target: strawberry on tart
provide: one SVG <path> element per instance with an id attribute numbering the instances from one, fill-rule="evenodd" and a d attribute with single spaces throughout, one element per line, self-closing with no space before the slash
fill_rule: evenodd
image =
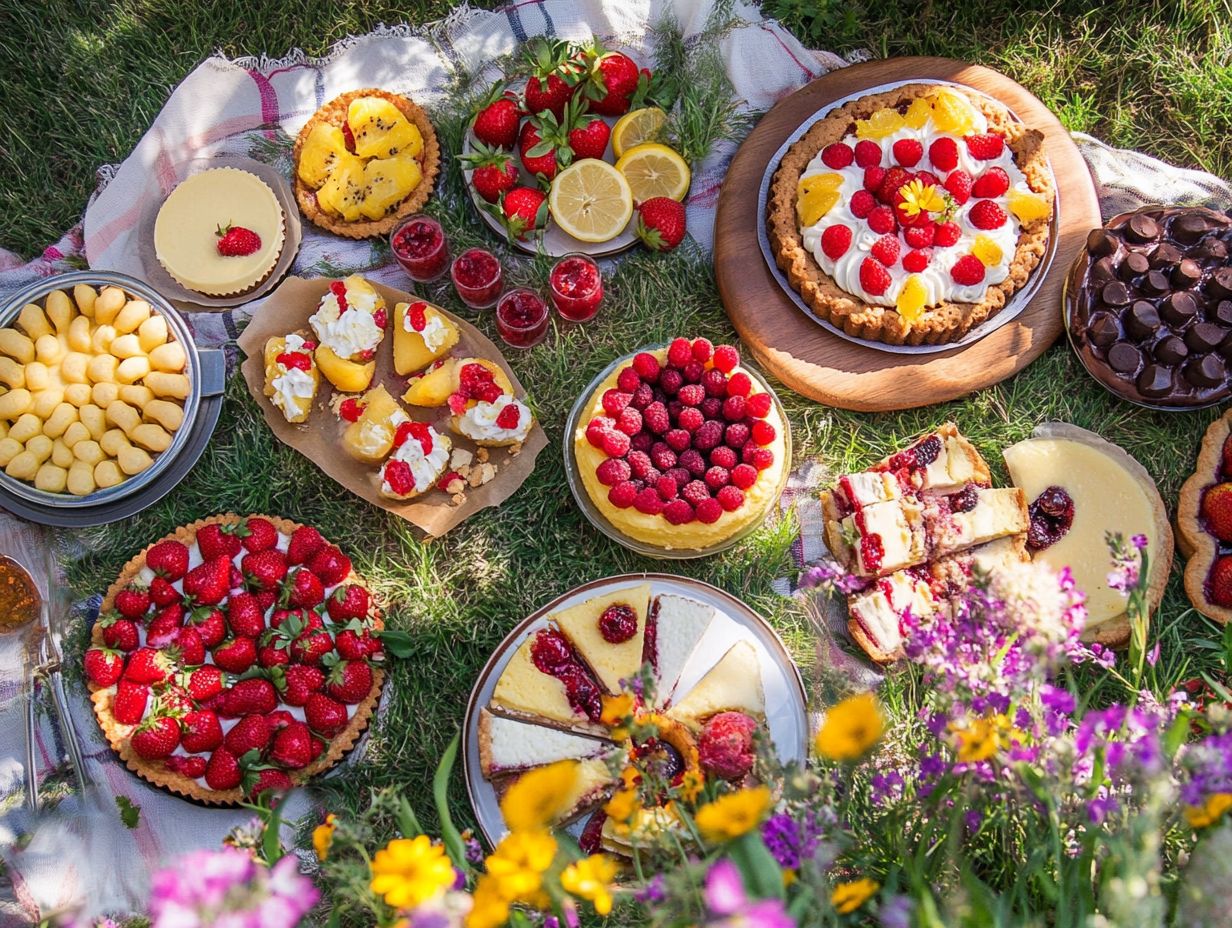
<path id="1" fill-rule="evenodd" d="M 158 541 L 130 560 L 106 595 L 83 662 L 95 714 L 109 743 L 136 774 L 172 792 L 210 805 L 230 805 L 268 790 L 286 790 L 335 765 L 360 737 L 377 705 L 383 680 L 380 614 L 346 556 L 312 527 L 279 518 L 227 514 L 195 522 Z"/>

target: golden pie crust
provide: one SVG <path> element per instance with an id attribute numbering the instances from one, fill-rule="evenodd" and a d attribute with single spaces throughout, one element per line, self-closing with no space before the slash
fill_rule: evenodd
<path id="1" fill-rule="evenodd" d="M 301 129 L 293 148 L 293 179 L 296 199 L 303 214 L 316 225 L 341 236 L 357 239 L 386 235 L 403 219 L 419 211 L 430 198 L 439 169 L 440 146 L 434 129 L 425 111 L 406 97 L 378 89 L 370 88 L 344 93 L 320 108 Z M 377 97 L 392 103 L 418 128 L 423 139 L 421 183 L 394 210 L 379 220 L 364 219 L 350 222 L 325 212 L 318 204 L 314 189 L 305 184 L 298 176 L 298 167 L 303 146 L 317 124 L 326 123 L 341 127 L 345 124 L 349 105 L 354 100 L 363 97 Z"/>
<path id="2" fill-rule="evenodd" d="M 1232 621 L 1232 610 L 1212 603 L 1206 595 L 1206 582 L 1218 554 L 1218 540 L 1202 526 L 1200 515 L 1201 500 L 1206 490 L 1217 483 L 1224 445 L 1232 433 L 1232 410 L 1211 423 L 1203 438 L 1194 472 L 1185 482 L 1180 490 L 1177 514 L 1177 544 L 1187 560 L 1183 576 L 1185 592 L 1193 606 L 1202 614 L 1224 625 Z"/>
<path id="3" fill-rule="evenodd" d="M 243 788 L 222 791 L 210 790 L 191 778 L 140 757 L 131 748 L 130 737 L 137 726 L 118 723 L 111 712 L 116 687 L 100 688 L 88 682 L 95 714 L 110 745 L 132 771 L 153 784 L 180 796 L 208 805 L 223 806 L 235 805 L 245 799 Z M 382 668 L 372 665 L 373 686 L 368 696 L 357 705 L 345 728 L 329 742 L 316 761 L 297 771 L 285 771 L 298 786 L 338 763 L 353 746 L 367 727 L 379 701 L 384 677 Z M 190 547 L 195 541 L 197 532 L 208 524 L 234 525 L 247 519 L 232 512 L 196 521 L 152 542 L 125 565 L 117 579 L 108 589 L 100 608 L 100 614 L 113 608 L 115 595 L 136 579 L 145 564 L 147 551 L 160 541 L 174 539 Z M 260 515 L 272 523 L 279 532 L 290 534 L 302 524 L 280 517 Z M 90 647 L 104 647 L 101 627 L 94 624 Z M 383 629 L 383 621 L 378 611 L 372 617 L 373 628 Z M 353 572 L 343 582 L 363 583 L 362 578 Z"/>
<path id="4" fill-rule="evenodd" d="M 785 153 L 771 184 L 765 220 L 777 265 L 814 313 L 854 337 L 896 345 L 943 344 L 956 341 L 1003 309 L 1014 292 L 1023 287 L 1042 259 L 1048 243 L 1051 216 L 1021 225 L 1016 251 L 1005 281 L 989 287 L 981 303 L 946 302 L 925 308 L 922 318 L 906 326 L 893 307 L 869 304 L 839 287 L 821 268 L 803 244 L 796 217 L 797 186 L 802 173 L 823 148 L 855 131 L 855 121 L 886 107 L 904 110 L 911 102 L 937 89 L 935 84 L 909 84 L 887 92 L 865 96 L 843 105 L 817 123 Z M 963 94 L 987 119 L 989 128 L 1002 134 L 1031 190 L 1054 202 L 1055 193 L 1044 147 L 1044 135 L 1017 122 L 1005 107 L 985 95 L 954 85 L 945 86 Z"/>

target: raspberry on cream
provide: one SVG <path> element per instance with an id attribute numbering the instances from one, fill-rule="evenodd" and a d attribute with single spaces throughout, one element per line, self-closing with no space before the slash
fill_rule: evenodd
<path id="1" fill-rule="evenodd" d="M 479 401 L 458 417 L 457 426 L 459 431 L 467 437 L 477 441 L 522 441 L 527 437 L 533 424 L 533 418 L 527 406 L 509 394 L 502 394 L 492 402 Z"/>

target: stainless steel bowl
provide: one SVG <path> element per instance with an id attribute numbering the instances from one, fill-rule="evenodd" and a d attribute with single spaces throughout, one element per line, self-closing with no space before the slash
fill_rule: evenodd
<path id="1" fill-rule="evenodd" d="M 146 300 L 154 310 L 166 318 L 170 332 L 185 347 L 190 394 L 183 402 L 184 417 L 168 448 L 155 456 L 151 467 L 113 487 L 102 489 L 86 496 L 47 492 L 9 476 L 0 469 L 0 488 L 23 501 L 42 506 L 73 509 L 101 506 L 140 492 L 158 479 L 171 465 L 190 440 L 202 398 L 203 365 L 192 335 L 179 313 L 163 296 L 140 280 L 116 272 L 91 270 L 65 274 L 41 280 L 14 295 L 0 310 L 0 329 L 13 325 L 23 307 L 30 303 L 41 304 L 55 290 L 66 290 L 70 296 L 73 287 L 83 283 L 99 289 L 108 286 L 118 286 L 131 296 Z"/>

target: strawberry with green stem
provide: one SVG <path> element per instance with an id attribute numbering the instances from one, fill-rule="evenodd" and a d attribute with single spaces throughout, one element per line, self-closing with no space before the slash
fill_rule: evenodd
<path id="1" fill-rule="evenodd" d="M 510 240 L 525 240 L 529 234 L 537 233 L 546 227 L 548 215 L 547 198 L 545 193 L 538 188 L 526 186 L 518 186 L 507 192 L 501 199 L 500 203 L 487 206 L 488 210 L 505 229 Z"/>
<path id="2" fill-rule="evenodd" d="M 514 187 L 518 180 L 518 171 L 511 155 L 504 151 L 477 141 L 471 153 L 459 156 L 459 160 L 471 171 L 470 181 L 474 189 L 484 201 L 491 203 L 498 202 L 501 195 Z"/>
<path id="3" fill-rule="evenodd" d="M 524 97 L 526 111 L 531 114 L 540 114 L 546 111 L 560 119 L 567 104 L 573 97 L 577 87 L 584 74 L 583 65 L 573 56 L 573 49 L 568 42 L 537 37 L 527 43 L 525 56 L 528 74 Z"/>
<path id="4" fill-rule="evenodd" d="M 516 97 L 498 84 L 492 87 L 487 95 L 477 104 L 471 126 L 472 132 L 479 141 L 494 148 L 511 149 L 515 145 L 522 112 Z"/>

